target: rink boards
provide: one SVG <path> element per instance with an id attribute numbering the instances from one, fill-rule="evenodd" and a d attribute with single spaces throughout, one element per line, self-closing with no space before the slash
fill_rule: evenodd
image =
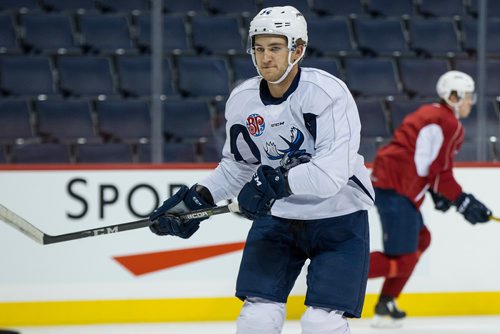
<path id="1" fill-rule="evenodd" d="M 241 251 L 250 222 L 232 214 L 224 214 L 203 222 L 200 230 L 189 240 L 152 235 L 148 228 L 50 245 L 39 245 L 5 224 L 0 223 L 0 326 L 15 325 L 166 321 L 228 320 L 236 318 L 242 302 L 233 297 Z M 180 165 L 155 167 L 136 166 L 82 166 L 22 167 L 0 169 L 0 202 L 49 234 L 61 234 L 139 219 L 161 202 L 180 184 L 190 185 L 207 175 L 213 166 Z M 400 300 L 400 304 L 413 315 L 500 314 L 500 222 L 471 226 L 453 209 L 446 213 L 434 211 L 429 197 L 421 210 L 432 235 L 431 246 L 421 259 Z M 466 192 L 471 192 L 500 216 L 500 165 L 470 165 L 455 169 L 455 175 Z M 304 269 L 298 280 L 288 304 L 288 318 L 297 319 L 303 311 L 303 301 L 306 290 Z M 375 296 L 380 289 L 382 280 L 369 280 L 364 316 L 371 315 Z M 372 251 L 381 248 L 379 223 L 376 211 L 372 209 L 370 217 Z"/>

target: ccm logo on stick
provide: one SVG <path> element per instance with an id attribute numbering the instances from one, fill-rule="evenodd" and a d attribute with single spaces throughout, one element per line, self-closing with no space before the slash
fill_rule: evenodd
<path id="1" fill-rule="evenodd" d="M 88 232 L 91 236 L 95 236 L 99 235 L 115 233 L 119 232 L 119 230 L 117 226 L 109 228 L 111 227 L 106 228 L 96 229 Z"/>

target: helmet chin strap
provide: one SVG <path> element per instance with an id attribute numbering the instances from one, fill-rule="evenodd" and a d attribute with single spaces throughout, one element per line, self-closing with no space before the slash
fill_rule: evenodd
<path id="1" fill-rule="evenodd" d="M 448 99 L 450 98 L 447 98 L 446 101 L 448 105 L 452 108 L 456 117 L 459 118 L 459 111 L 461 104 L 462 106 L 463 100 L 464 99 L 460 99 L 456 102 L 453 102 Z"/>
<path id="2" fill-rule="evenodd" d="M 292 63 L 291 62 L 291 56 L 293 52 L 294 51 L 289 51 L 288 58 L 288 66 L 286 70 L 283 74 L 278 80 L 274 81 L 268 81 L 269 83 L 274 84 L 278 84 L 282 82 L 288 75 L 291 71 L 294 65 L 298 63 L 305 53 L 305 49 L 306 47 L 304 46 L 301 56 Z M 256 67 L 258 74 L 262 77 L 263 77 L 260 71 L 256 61 L 255 58 L 255 54 L 252 54 L 252 59 L 255 67 Z"/>
<path id="3" fill-rule="evenodd" d="M 294 65 L 298 63 L 298 61 L 303 57 L 299 57 L 295 62 L 291 63 L 291 56 L 293 51 L 290 51 L 288 55 L 288 66 L 286 70 L 283 74 L 278 80 L 274 81 L 268 81 L 269 83 L 274 84 L 278 84 L 282 82 L 288 75 L 292 69 Z"/>

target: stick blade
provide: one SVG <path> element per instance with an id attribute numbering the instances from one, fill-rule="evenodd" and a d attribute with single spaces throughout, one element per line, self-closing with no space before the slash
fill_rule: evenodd
<path id="1" fill-rule="evenodd" d="M 0 205 L 0 220 L 1 220 L 30 238 L 40 244 L 44 244 L 44 238 L 45 234 L 40 230 L 31 224 L 26 220 L 9 209 L 1 204 Z"/>

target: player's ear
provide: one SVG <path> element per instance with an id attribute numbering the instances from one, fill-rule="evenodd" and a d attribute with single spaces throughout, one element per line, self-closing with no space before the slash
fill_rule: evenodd
<path id="1" fill-rule="evenodd" d="M 300 57 L 305 50 L 304 47 L 304 45 L 300 44 L 301 45 L 297 45 L 295 49 L 293 59 L 294 61 Z"/>

